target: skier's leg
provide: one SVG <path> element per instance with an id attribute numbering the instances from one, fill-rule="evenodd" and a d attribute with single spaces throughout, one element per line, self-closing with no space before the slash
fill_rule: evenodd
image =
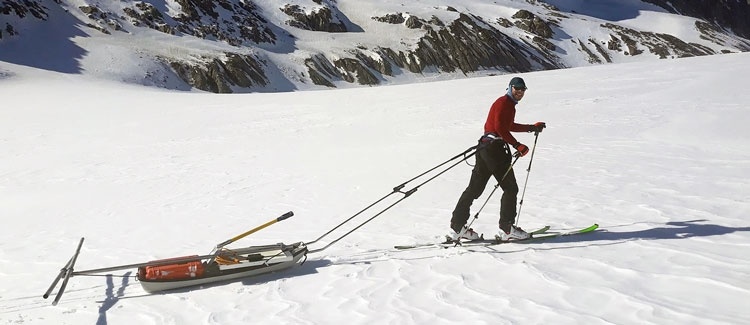
<path id="1" fill-rule="evenodd" d="M 489 179 L 492 174 L 487 167 L 486 162 L 478 154 L 476 157 L 476 163 L 472 171 L 471 177 L 468 185 L 460 197 L 452 214 L 451 227 L 454 231 L 459 232 L 469 219 L 470 215 L 470 208 L 474 200 L 480 196 L 484 190 Z"/>
<path id="2" fill-rule="evenodd" d="M 509 225 L 513 225 L 515 223 L 516 211 L 518 188 L 517 182 L 513 170 L 511 169 L 500 183 L 503 193 L 501 200 L 500 220 L 499 221 L 500 227 L 505 230 Z M 505 167 L 507 171 L 509 165 Z"/>
<path id="3" fill-rule="evenodd" d="M 496 158 L 492 167 L 492 174 L 499 184 L 503 192 L 501 199 L 501 206 L 499 223 L 503 229 L 507 229 L 507 226 L 514 224 L 516 213 L 517 194 L 519 190 L 513 169 L 511 168 L 512 160 L 512 156 L 509 147 L 505 145 L 499 146 L 498 151 L 494 157 Z"/>

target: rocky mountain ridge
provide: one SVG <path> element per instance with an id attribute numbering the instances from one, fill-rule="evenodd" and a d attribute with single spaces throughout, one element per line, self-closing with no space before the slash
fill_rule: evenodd
<path id="1" fill-rule="evenodd" d="M 137 54 L 142 72 L 133 72 L 132 82 L 171 88 L 177 83 L 215 93 L 266 91 L 287 91 L 305 88 L 319 89 L 396 83 L 404 79 L 417 81 L 432 76 L 456 77 L 564 68 L 592 64 L 627 62 L 631 59 L 664 59 L 745 51 L 750 50 L 749 4 L 743 0 L 699 1 L 644 1 L 663 8 L 661 15 L 684 14 L 697 18 L 685 21 L 700 39 L 685 40 L 666 32 L 642 29 L 556 7 L 553 1 L 507 1 L 496 11 L 480 11 L 481 5 L 457 6 L 455 2 L 427 1 L 435 5 L 426 9 L 423 3 L 408 6 L 387 1 L 304 0 L 270 1 L 224 0 L 122 1 L 108 3 L 88 0 L 80 1 L 3 0 L 0 4 L 0 59 L 13 62 L 13 53 L 3 50 L 4 43 L 21 42 L 63 15 L 68 15 L 91 40 L 84 50 L 89 56 L 107 56 L 102 44 Z M 161 45 L 147 48 L 144 40 L 154 40 Z M 84 55 L 82 67 L 86 71 Z"/>

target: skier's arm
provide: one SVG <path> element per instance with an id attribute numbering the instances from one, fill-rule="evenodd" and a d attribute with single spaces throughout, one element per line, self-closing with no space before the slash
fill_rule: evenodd
<path id="1" fill-rule="evenodd" d="M 524 125 L 518 124 L 514 122 L 515 112 L 511 109 L 506 109 L 500 111 L 499 124 L 498 122 L 499 127 L 498 131 L 499 135 L 505 142 L 514 147 L 516 147 L 519 143 L 516 139 L 510 132 L 526 132 L 527 129 Z"/>
<path id="2" fill-rule="evenodd" d="M 532 125 L 520 124 L 513 122 L 511 126 L 510 127 L 510 131 L 515 132 L 533 132 L 534 128 L 534 126 Z"/>

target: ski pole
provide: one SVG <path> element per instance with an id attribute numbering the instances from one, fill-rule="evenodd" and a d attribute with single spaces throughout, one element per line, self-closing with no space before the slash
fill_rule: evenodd
<path id="1" fill-rule="evenodd" d="M 223 247 L 236 241 L 258 231 L 269 226 L 278 222 L 284 220 L 293 216 L 294 214 L 291 210 L 281 216 L 270 221 L 266 223 L 234 237 L 228 240 L 217 245 L 213 252 L 219 251 Z"/>
<path id="2" fill-rule="evenodd" d="M 518 225 L 518 221 L 520 220 L 521 212 L 525 195 L 525 193 L 530 173 L 533 160 L 534 156 L 535 148 L 537 143 L 539 132 L 535 132 L 535 139 L 530 158 L 530 161 L 527 170 L 526 180 L 525 181 L 521 199 L 520 199 L 519 203 L 519 207 L 518 211 L 515 225 Z"/>

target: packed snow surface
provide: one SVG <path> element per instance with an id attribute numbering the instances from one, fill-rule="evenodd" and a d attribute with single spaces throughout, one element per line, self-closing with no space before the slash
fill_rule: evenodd
<path id="1" fill-rule="evenodd" d="M 452 208 L 467 184 L 472 167 L 462 162 L 350 235 L 290 270 L 254 278 L 162 294 L 146 294 L 128 270 L 106 277 L 73 277 L 59 305 L 53 306 L 41 296 L 73 253 L 80 238 L 85 237 L 76 271 L 209 252 L 217 244 L 292 210 L 296 216 L 233 243 L 234 247 L 313 240 L 388 193 L 398 185 L 475 145 L 491 103 L 505 91 L 510 75 L 395 86 L 324 91 L 231 95 L 170 91 L 36 69 L 0 61 L 0 266 L 0 324 L 11 324 L 499 324 L 750 324 L 750 258 L 750 132 L 749 53 L 717 56 L 610 65 L 522 74 L 529 88 L 515 115 L 518 123 L 546 122 L 548 127 L 538 138 L 518 225 L 530 230 L 547 224 L 557 231 L 599 224 L 601 229 L 591 234 L 533 243 L 483 247 L 429 248 L 399 251 L 392 246 L 440 240 L 447 231 Z M 472 225 L 487 237 L 496 233 L 500 195 L 496 193 Z M 397 192 L 310 248 L 319 248 L 404 196 Z M 523 189 L 531 155 L 520 159 L 513 170 Z M 494 185 L 493 180 L 471 210 L 473 216 Z M 532 147 L 534 134 L 517 134 L 518 140 Z"/>

